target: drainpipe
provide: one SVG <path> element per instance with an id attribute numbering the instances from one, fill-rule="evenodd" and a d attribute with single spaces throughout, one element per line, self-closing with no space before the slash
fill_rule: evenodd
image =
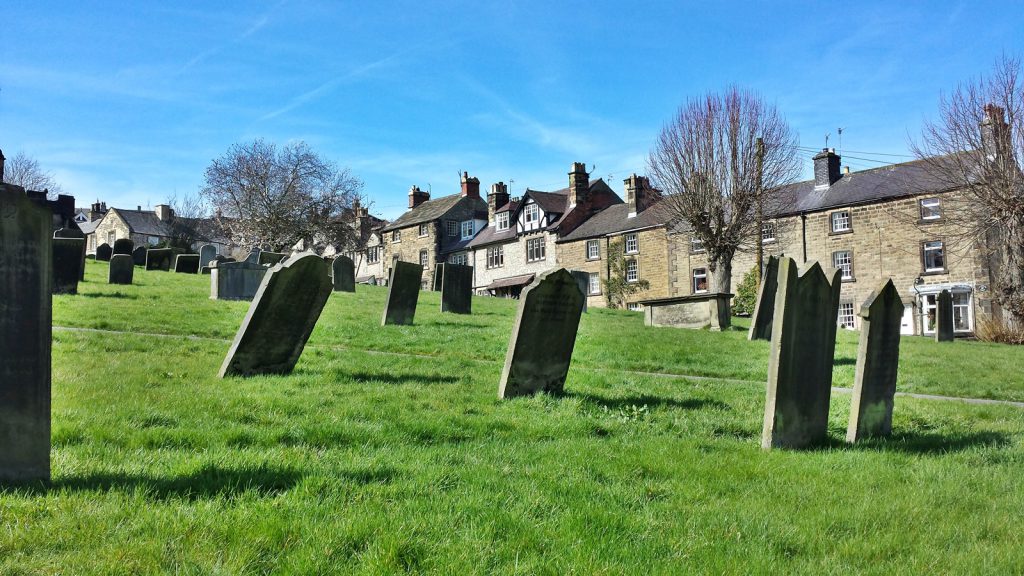
<path id="1" fill-rule="evenodd" d="M 803 262 L 806 263 L 807 261 L 807 220 L 806 213 L 801 213 L 802 238 L 802 242 Z"/>

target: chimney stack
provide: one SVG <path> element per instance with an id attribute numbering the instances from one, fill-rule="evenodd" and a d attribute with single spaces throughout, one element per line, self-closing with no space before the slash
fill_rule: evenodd
<path id="1" fill-rule="evenodd" d="M 173 211 L 169 205 L 165 204 L 160 204 L 155 207 L 155 211 L 156 215 L 160 221 L 165 222 L 170 220 L 173 215 Z"/>
<path id="2" fill-rule="evenodd" d="M 840 168 L 841 162 L 841 157 L 835 153 L 834 149 L 826 149 L 814 156 L 815 190 L 823 190 L 828 188 L 841 178 Z"/>
<path id="3" fill-rule="evenodd" d="M 461 178 L 461 196 L 480 199 L 480 183 L 478 178 L 474 177 L 469 177 L 467 172 L 464 171 Z"/>
<path id="4" fill-rule="evenodd" d="M 495 225 L 495 216 L 496 210 L 508 203 L 510 198 L 507 190 L 507 186 L 502 182 L 492 184 L 490 192 L 487 197 L 488 207 L 488 220 L 491 225 Z"/>
<path id="5" fill-rule="evenodd" d="M 660 192 L 651 187 L 647 177 L 638 176 L 634 173 L 628 178 L 624 180 L 626 192 L 628 208 L 628 217 L 631 218 L 644 211 L 661 197 Z"/>
<path id="6" fill-rule="evenodd" d="M 983 120 L 980 125 L 981 131 L 982 145 L 986 156 L 989 162 L 1001 157 L 1006 157 L 1009 149 L 1009 141 L 1010 131 L 1005 119 L 1005 110 L 1001 107 L 991 103 L 984 106 Z"/>
<path id="7" fill-rule="evenodd" d="M 587 205 L 589 200 L 589 176 L 586 171 L 585 164 L 580 162 L 574 162 L 572 168 L 572 172 L 569 173 L 569 199 L 570 207 L 581 205 Z"/>
<path id="8" fill-rule="evenodd" d="M 421 190 L 416 185 L 412 185 L 408 194 L 409 198 L 409 209 L 415 208 L 424 202 L 430 200 L 430 194 Z"/>

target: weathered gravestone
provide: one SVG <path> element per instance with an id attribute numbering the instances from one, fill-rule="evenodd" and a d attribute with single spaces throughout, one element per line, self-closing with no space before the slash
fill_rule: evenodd
<path id="1" fill-rule="evenodd" d="M 80 229 L 74 228 L 61 228 L 54 232 L 53 237 L 54 239 L 61 238 L 73 238 L 85 240 L 85 236 Z M 83 241 L 82 247 L 80 280 L 84 280 L 85 265 L 86 257 L 86 245 Z"/>
<path id="2" fill-rule="evenodd" d="M 213 261 L 218 255 L 216 246 L 212 244 L 206 244 L 201 246 L 199 251 L 200 261 L 200 266 L 205 267 L 209 266 L 211 261 Z"/>
<path id="3" fill-rule="evenodd" d="M 220 377 L 233 375 L 286 374 L 292 371 L 332 291 L 329 268 L 320 256 L 310 252 L 291 258 L 288 262 L 272 267 L 266 275 L 243 321 L 219 373 Z"/>
<path id="4" fill-rule="evenodd" d="M 589 294 L 589 281 L 590 273 L 583 271 L 571 270 L 570 273 L 576 280 L 582 293 L 584 294 L 583 313 L 589 312 L 588 311 L 587 295 Z"/>
<path id="5" fill-rule="evenodd" d="M 112 249 L 112 255 L 116 255 L 120 254 L 131 255 L 134 248 L 134 242 L 129 239 L 125 238 L 115 240 Z"/>
<path id="6" fill-rule="evenodd" d="M 200 256 L 197 254 L 178 254 L 175 259 L 174 268 L 174 273 L 179 273 L 198 274 L 200 265 Z"/>
<path id="7" fill-rule="evenodd" d="M 473 267 L 466 265 L 446 263 L 443 269 L 441 292 L 441 312 L 449 312 L 459 314 L 471 314 L 472 308 L 472 299 Z"/>
<path id="8" fill-rule="evenodd" d="M 896 386 L 901 323 L 905 307 L 891 279 L 871 294 L 858 313 L 862 319 L 850 416 L 847 433 L 847 442 L 853 442 L 866 437 L 881 437 L 891 435 L 892 415 Z"/>
<path id="9" fill-rule="evenodd" d="M 936 342 L 952 342 L 954 339 L 954 320 L 953 307 L 951 293 L 947 290 L 942 290 L 936 298 L 936 311 L 935 338 Z"/>
<path id="10" fill-rule="evenodd" d="M 423 270 L 421 265 L 400 261 L 395 261 L 390 274 L 388 296 L 382 319 L 382 325 L 405 325 L 412 324 L 416 309 Z"/>
<path id="11" fill-rule="evenodd" d="M 248 262 L 254 264 L 260 264 L 260 257 L 261 249 L 257 248 L 253 248 L 243 261 Z"/>
<path id="12" fill-rule="evenodd" d="M 35 205 L 20 187 L 0 183 L 0 482 L 46 481 L 50 478 L 51 325 L 52 253 L 52 217 L 49 211 Z"/>
<path id="13" fill-rule="evenodd" d="M 215 261 L 211 268 L 211 299 L 228 300 L 252 300 L 261 285 L 268 270 L 267 267 L 245 261 L 241 262 L 227 262 Z"/>
<path id="14" fill-rule="evenodd" d="M 114 254 L 110 261 L 108 273 L 108 284 L 122 284 L 129 285 L 133 283 L 134 263 L 132 256 L 125 254 Z"/>
<path id="15" fill-rule="evenodd" d="M 84 262 L 83 256 L 85 248 L 85 240 L 72 238 L 52 238 L 52 277 L 54 294 L 76 294 L 78 283 L 82 277 Z"/>
<path id="16" fill-rule="evenodd" d="M 507 398 L 534 394 L 538 392 L 562 393 L 569 368 L 585 297 L 576 280 L 568 271 L 563 268 L 542 273 L 522 293 L 499 385 L 498 398 Z"/>
<path id="17" fill-rule="evenodd" d="M 144 246 L 139 246 L 134 249 L 132 253 L 132 257 L 134 265 L 139 266 L 146 266 L 148 249 Z"/>
<path id="18" fill-rule="evenodd" d="M 159 249 L 150 249 L 147 251 L 146 264 L 146 270 L 153 270 L 170 271 L 172 262 L 174 255 L 172 248 L 161 248 Z"/>
<path id="19" fill-rule="evenodd" d="M 208 262 L 200 268 L 200 273 L 204 275 L 211 274 L 212 268 L 217 264 L 227 262 L 235 262 L 235 259 L 223 256 L 218 254 Z"/>
<path id="20" fill-rule="evenodd" d="M 96 247 L 95 256 L 97 261 L 109 261 L 113 253 L 113 249 L 108 243 L 103 243 Z"/>
<path id="21" fill-rule="evenodd" d="M 264 265 L 274 265 L 279 263 L 283 260 L 287 258 L 288 254 L 265 251 L 261 251 L 258 259 L 258 263 Z"/>
<path id="22" fill-rule="evenodd" d="M 775 306 L 775 301 L 778 284 L 779 258 L 773 256 L 769 256 L 761 278 L 754 310 L 748 335 L 748 340 L 754 340 L 758 339 L 771 340 L 773 318 Z"/>
<path id="23" fill-rule="evenodd" d="M 782 257 L 778 266 L 778 284 L 772 328 L 762 445 L 766 449 L 777 447 L 800 448 L 818 443 L 826 439 L 840 290 L 840 271 L 832 268 L 827 275 L 816 261 L 799 273 L 792 258 Z"/>
<path id="24" fill-rule="evenodd" d="M 431 291 L 441 291 L 443 286 L 443 278 L 445 263 L 440 262 L 436 264 L 431 281 L 431 285 L 430 287 Z"/>
<path id="25" fill-rule="evenodd" d="M 334 291 L 355 292 L 355 272 L 354 263 L 352 259 L 343 255 L 337 255 L 331 264 L 334 289 Z"/>

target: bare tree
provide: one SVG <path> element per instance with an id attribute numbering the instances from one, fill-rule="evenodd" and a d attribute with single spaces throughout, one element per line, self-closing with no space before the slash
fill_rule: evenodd
<path id="1" fill-rule="evenodd" d="M 194 195 L 185 195 L 180 198 L 176 195 L 168 199 L 167 204 L 172 208 L 171 217 L 168 223 L 170 231 L 170 245 L 191 251 L 197 242 L 209 241 L 223 235 L 217 222 L 207 217 L 207 211 L 201 199 Z"/>
<path id="2" fill-rule="evenodd" d="M 800 170 L 796 137 L 777 108 L 764 102 L 757 94 L 731 86 L 720 94 L 713 93 L 687 101 L 663 128 L 647 162 L 651 176 L 667 194 L 666 198 L 679 222 L 690 229 L 691 234 L 704 245 L 715 292 L 730 293 L 732 259 L 737 251 L 759 245 L 761 240 L 761 215 L 781 213 L 785 204 L 791 200 L 783 188 L 795 179 Z"/>
<path id="3" fill-rule="evenodd" d="M 362 188 L 362 182 L 346 169 L 341 169 L 313 151 L 303 142 L 289 144 L 279 149 L 275 144 L 259 139 L 250 143 L 233 145 L 224 155 L 212 162 L 205 172 L 205 181 L 201 194 L 214 208 L 224 230 L 235 243 L 244 246 L 262 246 L 277 250 L 286 250 L 301 240 L 319 250 L 330 244 L 343 251 L 353 245 L 355 233 L 351 224 L 345 217 Z"/>
<path id="4" fill-rule="evenodd" d="M 1020 160 L 1024 155 L 1024 86 L 1020 59 L 1004 56 L 996 62 L 991 74 L 958 86 L 948 95 L 940 96 L 939 119 L 925 123 L 920 141 L 911 143 L 911 148 L 927 170 L 930 178 L 938 179 L 936 188 L 947 188 L 958 192 L 943 196 L 942 218 L 950 222 L 943 230 L 951 242 L 982 251 L 990 266 L 993 284 L 993 299 L 1018 322 L 1024 321 L 1024 176 L 1021 171 Z"/>
<path id="5" fill-rule="evenodd" d="M 39 191 L 48 191 L 48 195 L 55 198 L 59 194 L 63 192 L 61 185 L 55 180 L 53 173 L 42 169 L 37 160 L 29 156 L 24 151 L 20 151 L 12 157 L 6 160 L 4 164 L 3 181 L 20 186 L 28 190 Z"/>

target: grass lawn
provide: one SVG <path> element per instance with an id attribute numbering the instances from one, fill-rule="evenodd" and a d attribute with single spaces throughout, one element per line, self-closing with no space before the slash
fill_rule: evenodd
<path id="1" fill-rule="evenodd" d="M 378 573 L 403 572 L 560 574 L 631 573 L 1019 573 L 1024 571 L 1024 488 L 1024 408 L 897 397 L 893 438 L 852 447 L 843 445 L 850 395 L 833 394 L 829 445 L 814 451 L 763 451 L 759 448 L 768 345 L 745 340 L 745 331 L 711 332 L 646 328 L 637 313 L 593 309 L 584 318 L 564 396 L 497 401 L 496 391 L 516 302 L 476 297 L 473 316 L 441 315 L 437 293 L 421 292 L 415 327 L 379 327 L 385 289 L 359 286 L 357 294 L 333 294 L 293 375 L 221 380 L 214 377 L 249 303 L 210 301 L 209 278 L 136 270 L 136 286 L 105 285 L 106 264 L 90 262 L 79 295 L 54 297 L 54 324 L 95 330 L 54 330 L 52 485 L 0 489 L 0 573 Z M 900 391 L 1024 401 L 1024 349 L 970 342 L 939 345 L 923 338 L 902 340 Z M 840 333 L 833 384 L 852 386 L 857 334 Z"/>

